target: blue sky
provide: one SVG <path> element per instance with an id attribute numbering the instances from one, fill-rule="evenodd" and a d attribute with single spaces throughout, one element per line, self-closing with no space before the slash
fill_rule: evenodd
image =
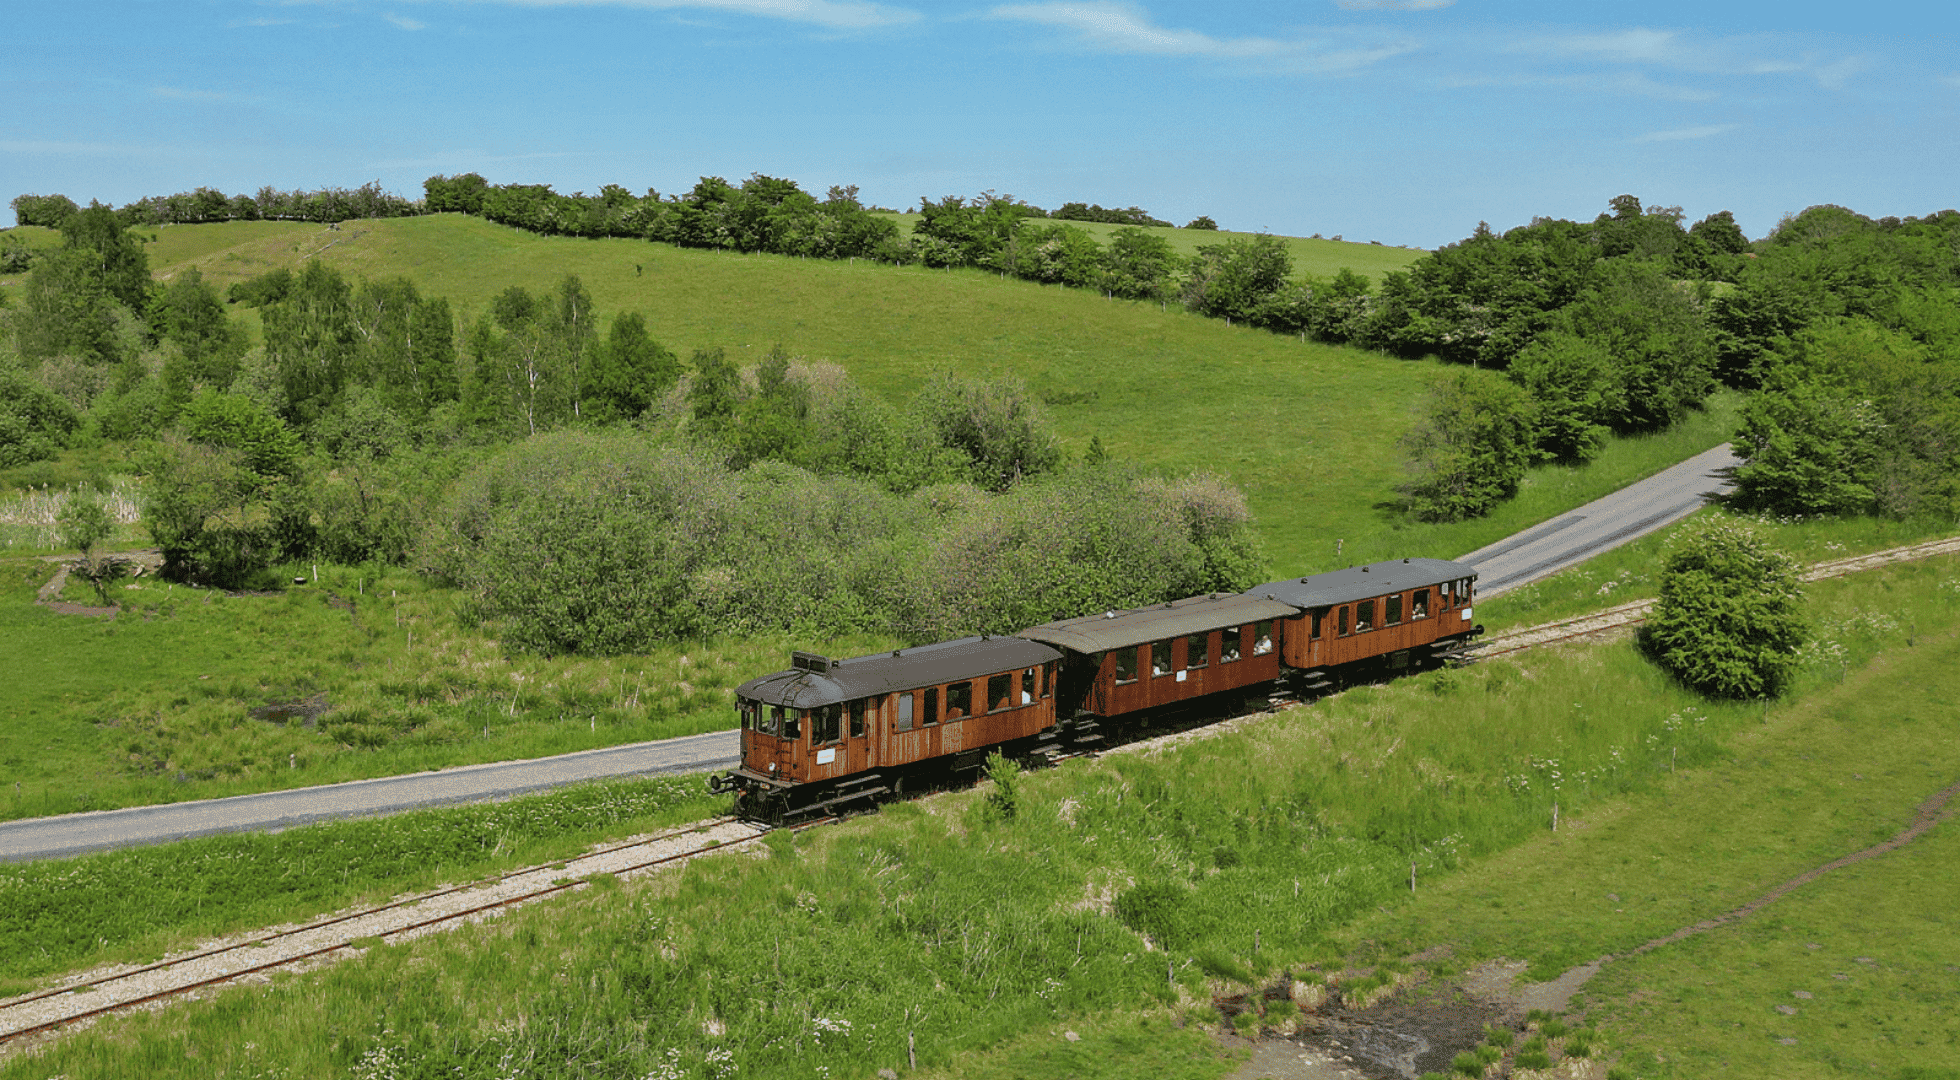
<path id="1" fill-rule="evenodd" d="M 1051 208 L 1071 199 L 1142 208 L 1179 223 L 1206 213 L 1227 227 L 1436 247 L 1467 235 L 1480 219 L 1502 229 L 1541 216 L 1590 218 L 1621 192 L 1684 209 L 1691 219 L 1726 208 L 1756 237 L 1786 213 L 1830 201 L 1876 216 L 1919 214 L 1960 205 L 1960 16 L 1949 5 L 1418 0 L 1299 0 L 1293 3 L 1063 2 L 959 3 L 852 0 L 436 0 L 292 2 L 23 3 L 8 6 L 8 61 L 0 70 L 0 201 L 28 191 L 116 203 L 208 185 L 230 192 L 379 182 L 413 196 L 429 174 L 478 171 L 494 182 L 546 182 L 565 192 L 612 184 L 681 192 L 703 174 L 789 176 L 813 191 L 852 182 L 875 204 L 914 207 L 921 196 L 1005 192 Z"/>

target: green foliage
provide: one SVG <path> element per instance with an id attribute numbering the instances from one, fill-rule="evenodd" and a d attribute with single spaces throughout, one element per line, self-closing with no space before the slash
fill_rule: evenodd
<path id="1" fill-rule="evenodd" d="M 115 534 L 115 522 L 100 500 L 89 494 L 72 493 L 63 502 L 56 519 L 64 544 L 75 549 L 87 560 L 98 546 Z"/>
<path id="2" fill-rule="evenodd" d="M 589 415 L 598 420 L 639 418 L 676 384 L 682 372 L 681 362 L 672 351 L 650 337 L 643 315 L 628 312 L 614 315 L 605 344 L 596 351 Z"/>
<path id="3" fill-rule="evenodd" d="M 81 423 L 77 412 L 67 401 L 36 380 L 11 369 L 0 367 L 0 468 L 14 468 L 31 462 L 51 460 L 73 437 Z"/>
<path id="4" fill-rule="evenodd" d="M 1019 781 L 1021 770 L 1019 764 L 997 751 L 988 754 L 985 766 L 987 776 L 992 785 L 987 797 L 987 805 L 992 812 L 1002 819 L 1011 820 L 1017 815 L 1020 806 Z"/>
<path id="5" fill-rule="evenodd" d="M 1458 1054 L 1452 1059 L 1451 1066 L 1453 1072 L 1459 1075 L 1474 1078 L 1482 1077 L 1486 1064 L 1480 1056 L 1470 1050 Z"/>
<path id="6" fill-rule="evenodd" d="M 1285 245 L 1276 237 L 1260 234 L 1249 238 L 1231 237 L 1222 245 L 1200 247 L 1184 286 L 1184 300 L 1194 310 L 1209 316 L 1248 321 L 1259 311 L 1261 304 L 1284 287 L 1292 272 L 1291 258 Z"/>
<path id="7" fill-rule="evenodd" d="M 80 211 L 79 207 L 70 199 L 60 194 L 47 196 L 22 194 L 15 197 L 10 204 L 16 216 L 17 226 L 38 226 L 60 229 L 69 217 Z"/>
<path id="8" fill-rule="evenodd" d="M 1659 585 L 1659 598 L 1642 632 L 1643 644 L 1664 668 L 1698 691 L 1721 697 L 1738 698 L 1772 697 L 1782 693 L 1794 671 L 1807 631 L 1801 607 L 1800 564 L 1791 556 L 1768 545 L 1746 524 L 1711 518 L 1680 535 L 1664 562 Z"/>
<path id="9" fill-rule="evenodd" d="M 1134 205 L 1126 209 L 1106 209 L 1097 204 L 1086 204 L 1078 201 L 1065 203 L 1049 216 L 1063 220 L 1087 221 L 1128 226 L 1153 226 L 1168 227 L 1171 223 L 1150 216 L 1147 212 Z"/>
<path id="10" fill-rule="evenodd" d="M 1167 239 L 1139 228 L 1119 228 L 1110 236 L 1107 249 L 1103 255 L 1103 272 L 1100 280 L 1101 288 L 1111 296 L 1130 300 L 1164 299 L 1170 294 L 1173 278 L 1184 264 Z"/>
<path id="11" fill-rule="evenodd" d="M 1404 438 L 1413 477 L 1402 489 L 1416 518 L 1427 521 L 1455 521 L 1488 513 L 1499 501 L 1512 497 L 1532 457 L 1534 410 L 1524 391 L 1498 377 L 1486 373 L 1459 370 L 1437 377 L 1424 401 L 1418 425 Z"/>
<path id="12" fill-rule="evenodd" d="M 236 394 L 207 390 L 189 403 L 181 415 L 180 424 L 185 437 L 192 442 L 237 452 L 242 466 L 255 476 L 259 485 L 292 478 L 299 465 L 302 449 L 298 437 L 281 419 L 250 398 Z"/>
<path id="13" fill-rule="evenodd" d="M 147 259 L 142 243 L 108 207 L 92 202 L 90 206 L 66 217 L 60 225 L 66 249 L 85 255 L 90 275 L 110 297 L 130 310 L 140 312 L 147 309 L 152 286 Z"/>
<path id="14" fill-rule="evenodd" d="M 1206 215 L 1201 215 L 1186 224 L 1183 228 L 1195 230 L 1218 231 L 1218 225 L 1212 218 Z"/>
<path id="15" fill-rule="evenodd" d="M 1024 478 L 1050 471 L 1060 463 L 1061 453 L 1030 392 L 1016 379 L 979 380 L 942 371 L 920 391 L 917 406 L 928 427 L 936 433 L 939 443 L 963 453 L 971 463 L 973 482 L 990 490 L 1003 491 Z"/>
<path id="16" fill-rule="evenodd" d="M 1533 445 L 1537 455 L 1546 460 L 1587 461 L 1596 457 L 1604 447 L 1611 429 L 1603 422 L 1615 412 L 1611 405 L 1617 394 L 1613 356 L 1595 342 L 1568 333 L 1554 332 L 1539 336 L 1514 359 L 1507 374 L 1535 401 Z"/>
<path id="17" fill-rule="evenodd" d="M 158 339 L 175 347 L 162 371 L 168 397 L 177 404 L 188 400 L 197 388 L 227 389 L 236 377 L 239 360 L 248 347 L 244 331 L 230 320 L 217 291 L 205 282 L 199 269 L 192 267 L 179 272 L 169 283 L 158 290 L 150 306 L 150 323 Z"/>

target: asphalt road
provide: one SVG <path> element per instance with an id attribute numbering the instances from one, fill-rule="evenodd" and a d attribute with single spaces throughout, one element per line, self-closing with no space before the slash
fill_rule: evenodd
<path id="1" fill-rule="evenodd" d="M 0 823 L 0 862 L 55 857 L 239 831 L 272 831 L 318 821 L 385 814 L 423 807 L 497 799 L 593 779 L 726 769 L 737 765 L 738 733 L 732 730 L 530 760 L 494 763 L 231 798 L 65 815 Z"/>
<path id="2" fill-rule="evenodd" d="M 1477 596 L 1488 599 L 1553 573 L 1673 523 L 1700 508 L 1712 493 L 1729 491 L 1727 471 L 1743 462 L 1724 444 L 1544 524 L 1458 558 L 1478 568 Z"/>
<path id="3" fill-rule="evenodd" d="M 0 862 L 48 858 L 239 831 L 272 831 L 318 821 L 387 814 L 416 808 L 503 798 L 589 780 L 629 776 L 728 769 L 737 764 L 737 732 L 726 731 L 526 761 L 504 762 L 224 799 L 86 813 L 0 823 Z M 1739 463 L 1726 444 L 1575 511 L 1460 558 L 1479 570 L 1478 595 L 1487 598 L 1530 582 L 1667 525 L 1700 507 L 1709 493 L 1727 488 L 1722 471 Z"/>

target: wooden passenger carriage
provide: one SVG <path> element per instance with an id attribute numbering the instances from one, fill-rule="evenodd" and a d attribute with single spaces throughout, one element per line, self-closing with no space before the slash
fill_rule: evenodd
<path id="1" fill-rule="evenodd" d="M 1299 612 L 1284 603 L 1247 595 L 1214 595 L 1185 599 L 1151 607 L 1052 622 L 1020 631 L 1020 636 L 1055 646 L 1067 653 L 1062 680 L 1064 708 L 1101 718 L 1113 718 L 1238 690 L 1276 679 L 1279 673 L 1279 623 Z"/>
<path id="2" fill-rule="evenodd" d="M 1456 649 L 1482 629 L 1473 623 L 1472 595 L 1477 572 L 1467 564 L 1435 559 L 1405 559 L 1260 585 L 1245 594 L 1288 605 L 1295 612 L 1285 625 L 1282 658 L 1287 666 L 1318 674 L 1353 665 L 1384 666 L 1392 670 L 1418 665 Z"/>
<path id="3" fill-rule="evenodd" d="M 953 641 L 842 660 L 794 652 L 792 668 L 753 679 L 736 689 L 742 764 L 726 777 L 711 782 L 715 790 L 737 792 L 739 810 L 747 816 L 771 819 L 811 812 L 900 790 L 906 779 L 927 767 L 976 768 L 993 748 L 1020 754 L 1032 750 L 1055 725 L 1056 666 L 1062 654 L 1052 647 L 1017 637 L 970 637 Z"/>

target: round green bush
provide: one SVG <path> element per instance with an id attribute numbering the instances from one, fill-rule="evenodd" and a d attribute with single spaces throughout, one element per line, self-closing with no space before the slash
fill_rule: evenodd
<path id="1" fill-rule="evenodd" d="M 1690 687 L 1714 696 L 1740 698 L 1775 696 L 1786 686 L 1807 631 L 1801 608 L 1800 565 L 1794 557 L 1773 547 L 1742 522 L 1718 517 L 1692 527 L 1674 542 L 1660 575 L 1660 594 L 1641 636 L 1645 649 L 1664 668 Z"/>

